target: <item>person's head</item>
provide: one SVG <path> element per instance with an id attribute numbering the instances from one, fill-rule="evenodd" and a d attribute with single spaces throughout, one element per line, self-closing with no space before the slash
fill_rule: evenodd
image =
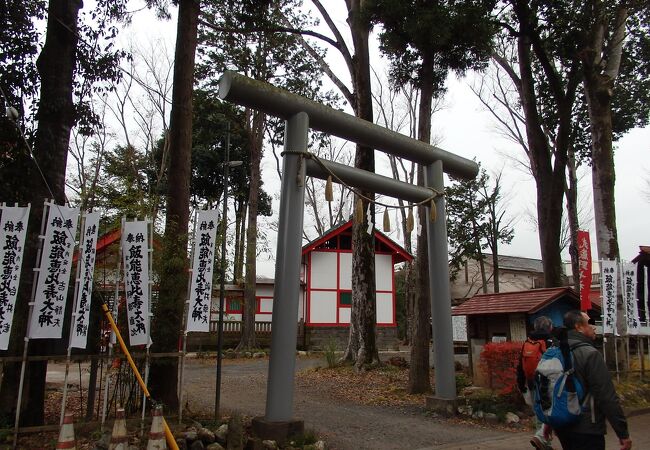
<path id="1" fill-rule="evenodd" d="M 534 320 L 533 324 L 533 328 L 535 332 L 550 333 L 553 328 L 553 324 L 550 318 L 543 316 L 539 316 Z"/>
<path id="2" fill-rule="evenodd" d="M 589 324 L 589 316 L 584 312 L 573 310 L 566 313 L 564 317 L 564 324 L 567 330 L 574 330 L 588 337 L 593 340 L 596 336 L 595 331 L 595 327 Z"/>

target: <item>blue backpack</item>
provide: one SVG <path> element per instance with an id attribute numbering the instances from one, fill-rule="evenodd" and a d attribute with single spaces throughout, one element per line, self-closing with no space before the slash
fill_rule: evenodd
<path id="1" fill-rule="evenodd" d="M 573 363 L 573 354 L 569 351 L 568 346 L 562 345 L 566 348 L 553 346 L 546 350 L 538 364 L 533 382 L 533 409 L 538 419 L 542 422 L 549 425 L 553 428 L 560 428 L 577 422 L 583 412 L 586 398 L 585 388 L 575 374 Z M 585 342 L 571 348 L 587 345 Z"/>

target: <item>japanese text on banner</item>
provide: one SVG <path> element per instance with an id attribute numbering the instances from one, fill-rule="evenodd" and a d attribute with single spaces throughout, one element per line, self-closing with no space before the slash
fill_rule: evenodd
<path id="1" fill-rule="evenodd" d="M 61 338 L 63 325 L 66 300 L 70 277 L 71 268 L 79 210 L 45 202 L 49 208 L 47 223 L 40 264 L 40 268 L 29 330 L 29 337 L 33 339 L 48 338 Z"/>
<path id="2" fill-rule="evenodd" d="M 86 213 L 78 263 L 80 264 L 79 281 L 79 287 L 76 293 L 74 322 L 71 335 L 70 347 L 75 348 L 86 348 L 89 320 L 95 261 L 100 213 Z"/>
<path id="3" fill-rule="evenodd" d="M 130 340 L 130 345 L 149 345 L 149 242 L 146 221 L 134 221 L 124 223 L 122 244 L 123 246 L 125 282 L 128 324 Z"/>
<path id="4" fill-rule="evenodd" d="M 612 260 L 603 260 L 601 263 L 601 288 L 602 304 L 603 326 L 603 334 L 610 334 L 616 333 L 617 308 L 616 304 L 618 276 L 617 273 L 617 262 Z"/>
<path id="5" fill-rule="evenodd" d="M 194 253 L 191 286 L 189 296 L 189 305 L 187 318 L 186 331 L 208 332 L 210 315 L 215 243 L 218 213 L 215 209 L 206 211 L 200 211 L 197 217 L 197 226 L 194 241 Z"/>
<path id="6" fill-rule="evenodd" d="M 1 266 L 0 279 L 0 350 L 7 350 L 9 342 L 21 271 L 27 226 L 29 218 L 30 207 L 10 207 L 2 206 L 0 210 L 0 262 Z"/>
<path id="7" fill-rule="evenodd" d="M 621 274 L 623 297 L 623 301 L 625 309 L 625 314 L 627 330 L 627 335 L 638 335 L 640 331 L 640 323 L 636 291 L 636 266 L 631 263 L 621 263 Z"/>

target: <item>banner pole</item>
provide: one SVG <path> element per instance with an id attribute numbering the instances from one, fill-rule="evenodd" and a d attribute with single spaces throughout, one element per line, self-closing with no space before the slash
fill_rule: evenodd
<path id="1" fill-rule="evenodd" d="M 615 358 L 615 362 L 616 372 L 617 382 L 620 382 L 619 366 L 618 353 L 618 348 L 617 343 L 618 345 L 618 340 L 617 336 L 614 336 L 614 342 Z"/>
<path id="2" fill-rule="evenodd" d="M 100 430 L 103 431 L 107 413 L 108 401 L 108 396 L 110 380 L 110 374 L 111 360 L 115 338 L 115 333 L 112 328 L 111 331 L 108 343 L 108 353 L 106 361 L 104 392 Z M 112 316 L 117 317 L 118 313 L 119 295 L 120 273 L 122 261 L 122 245 L 124 237 L 123 232 L 125 224 L 125 216 L 121 218 L 120 243 L 118 251 L 117 268 L 115 282 L 115 290 Z"/>
<path id="3" fill-rule="evenodd" d="M 49 213 L 50 204 L 45 198 L 40 235 L 38 237 L 39 242 L 37 252 L 36 261 L 38 268 L 34 268 L 33 282 L 31 296 L 31 301 L 29 305 L 26 334 L 24 338 L 24 346 L 21 367 L 15 420 L 13 446 L 14 450 L 17 446 L 18 432 L 20 415 L 22 403 L 22 397 L 29 342 L 30 328 L 34 305 L 38 279 L 40 272 L 43 243 L 45 236 L 46 218 Z"/>
<path id="4" fill-rule="evenodd" d="M 643 357 L 643 344 L 642 340 L 638 335 L 637 338 L 637 356 L 639 359 L 640 368 L 639 373 L 639 377 L 640 381 L 644 381 L 643 380 L 644 365 L 642 355 Z"/>
<path id="5" fill-rule="evenodd" d="M 59 426 L 62 427 L 65 414 L 65 410 L 67 399 L 69 368 L 71 357 L 71 349 L 72 339 L 76 321 L 76 314 L 79 298 L 78 298 L 80 283 L 82 246 L 83 238 L 83 231 L 85 227 L 86 218 L 84 213 L 81 220 L 81 235 L 79 240 L 78 253 L 79 256 L 77 261 L 75 289 L 74 293 L 70 324 L 65 371 L 64 377 L 63 394 L 61 409 Z M 82 387 L 80 383 L 80 390 Z"/>
<path id="6" fill-rule="evenodd" d="M 145 370 L 144 381 L 145 385 L 148 385 L 148 381 L 150 368 L 150 345 L 147 345 L 146 351 L 145 364 Z M 141 424 L 141 428 L 140 432 L 141 438 L 144 434 L 144 422 L 145 418 L 146 406 L 147 395 L 143 392 L 142 403 Z"/>
<path id="7" fill-rule="evenodd" d="M 184 371 L 185 373 L 185 361 L 187 346 L 187 325 L 189 314 L 192 280 L 193 276 L 188 277 L 187 297 L 182 326 L 182 352 L 179 358 L 179 376 L 178 387 L 179 403 L 178 418 L 179 424 L 182 423 L 183 403 Z M 191 237 L 192 241 L 190 259 L 190 265 L 189 273 L 193 274 L 194 268 L 194 259 L 196 240 L 196 232 L 198 216 L 198 209 L 196 209 L 194 213 L 194 221 L 192 235 Z"/>
<path id="8" fill-rule="evenodd" d="M 147 303 L 148 301 L 148 317 L 149 317 L 147 329 L 148 337 L 148 342 L 146 346 L 145 369 L 145 386 L 147 386 L 148 382 L 150 367 L 150 348 L 152 343 L 151 336 L 152 301 L 152 288 L 153 284 L 152 280 L 153 242 L 153 223 L 149 218 L 145 217 L 145 221 L 147 221 L 148 241 L 148 279 L 149 286 Z M 142 403 L 141 426 L 140 435 L 144 436 L 144 424 L 146 408 L 146 403 L 147 397 L 143 391 Z"/>

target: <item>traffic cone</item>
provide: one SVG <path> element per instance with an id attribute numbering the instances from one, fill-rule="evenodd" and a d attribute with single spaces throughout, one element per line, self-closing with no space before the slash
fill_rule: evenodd
<path id="1" fill-rule="evenodd" d="M 115 422 L 114 423 L 110 441 L 109 450 L 128 450 L 129 446 L 129 439 L 127 434 L 125 418 L 125 412 L 123 408 L 118 408 L 117 410 Z"/>
<path id="2" fill-rule="evenodd" d="M 147 450 L 162 450 L 167 448 L 166 444 L 165 435 L 162 424 L 163 419 L 162 410 L 162 405 L 156 405 L 153 410 L 153 416 L 151 430 L 149 434 L 149 439 L 147 447 Z"/>
<path id="3" fill-rule="evenodd" d="M 73 418 L 73 413 L 66 413 L 64 417 L 63 423 L 60 432 L 58 440 L 56 445 L 56 449 L 69 449 L 76 450 L 76 443 L 74 435 Z"/>

